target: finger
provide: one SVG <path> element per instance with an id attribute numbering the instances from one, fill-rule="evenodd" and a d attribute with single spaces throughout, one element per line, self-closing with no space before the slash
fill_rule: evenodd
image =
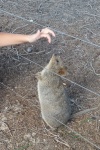
<path id="1" fill-rule="evenodd" d="M 38 30 L 36 34 L 37 37 L 40 33 L 40 30 Z"/>
<path id="2" fill-rule="evenodd" d="M 46 38 L 47 39 L 50 44 L 51 42 L 51 38 L 49 34 L 41 34 L 41 38 Z"/>
<path id="3" fill-rule="evenodd" d="M 51 35 L 55 37 L 55 33 L 51 30 L 48 28 L 44 28 L 46 29 L 42 29 L 41 33 L 51 34 Z"/>

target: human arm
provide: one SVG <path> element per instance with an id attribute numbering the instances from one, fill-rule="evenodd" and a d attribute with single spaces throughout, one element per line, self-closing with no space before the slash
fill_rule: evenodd
<path id="1" fill-rule="evenodd" d="M 6 46 L 20 44 L 29 42 L 27 43 L 31 43 L 36 41 L 42 38 L 46 38 L 50 44 L 51 42 L 51 36 L 54 36 L 55 38 L 55 35 L 53 31 L 47 28 L 43 29 L 41 31 L 39 30 L 34 34 L 31 35 L 17 34 L 8 33 L 0 32 L 0 47 Z"/>

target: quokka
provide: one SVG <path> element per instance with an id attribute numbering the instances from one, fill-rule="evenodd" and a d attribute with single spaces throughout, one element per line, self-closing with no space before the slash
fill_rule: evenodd
<path id="1" fill-rule="evenodd" d="M 38 91 L 38 95 L 40 104 L 42 117 L 43 119 L 50 127 L 55 129 L 56 128 L 62 125 L 62 123 L 65 124 L 70 118 L 71 114 L 71 110 L 70 99 L 68 98 L 66 89 L 64 88 L 61 76 L 62 76 L 66 75 L 66 71 L 67 72 L 61 59 L 60 56 L 53 55 L 46 67 L 40 72 L 37 73 L 36 76 L 38 80 L 37 87 Z"/>

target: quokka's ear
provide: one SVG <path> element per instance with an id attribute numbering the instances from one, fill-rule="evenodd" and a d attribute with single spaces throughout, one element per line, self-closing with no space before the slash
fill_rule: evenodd
<path id="1" fill-rule="evenodd" d="M 55 55 L 53 54 L 48 64 L 49 67 L 52 67 L 53 63 L 54 65 L 55 59 Z"/>
<path id="2" fill-rule="evenodd" d="M 51 59 L 55 59 L 56 55 L 54 53 L 51 58 Z"/>
<path id="3" fill-rule="evenodd" d="M 60 68 L 58 72 L 59 75 L 65 76 L 67 74 L 67 70 L 64 68 Z"/>
<path id="4" fill-rule="evenodd" d="M 55 54 L 53 54 L 52 57 L 55 57 Z"/>
<path id="5" fill-rule="evenodd" d="M 35 74 L 35 78 L 39 79 L 37 80 L 42 80 L 41 72 L 39 72 Z"/>

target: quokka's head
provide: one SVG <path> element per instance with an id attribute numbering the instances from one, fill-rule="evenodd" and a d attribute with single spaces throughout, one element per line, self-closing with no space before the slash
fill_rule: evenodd
<path id="1" fill-rule="evenodd" d="M 66 75 L 67 71 L 66 67 L 65 67 L 63 62 L 60 56 L 53 54 L 47 66 L 47 68 L 56 73 L 63 76 Z"/>

